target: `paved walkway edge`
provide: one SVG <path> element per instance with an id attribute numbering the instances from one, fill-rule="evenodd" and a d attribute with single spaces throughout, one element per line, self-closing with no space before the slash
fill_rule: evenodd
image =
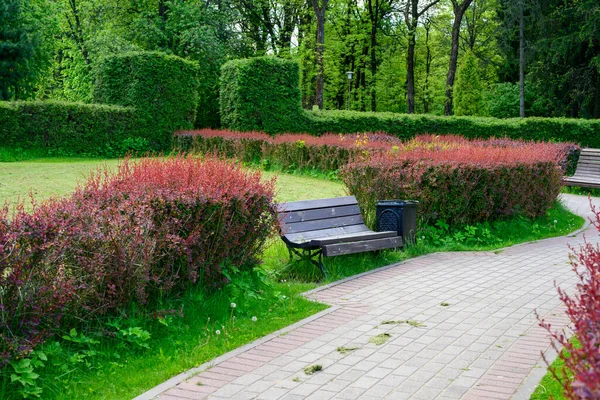
<path id="1" fill-rule="evenodd" d="M 171 388 L 188 379 L 218 364 L 234 357 L 246 351 L 256 347 L 272 339 L 287 333 L 311 322 L 335 311 L 339 309 L 339 306 L 330 306 L 329 308 L 285 327 L 259 339 L 253 341 L 247 344 L 230 351 L 199 366 L 188 370 L 175 376 L 134 398 L 133 400 L 150 400 Z"/>
<path id="2" fill-rule="evenodd" d="M 548 366 L 542 359 L 533 368 L 525 380 L 511 399 L 514 400 L 529 400 L 531 396 L 539 385 L 544 376 L 546 375 Z M 558 353 L 551 347 L 544 353 L 545 358 L 551 363 L 558 357 Z"/>

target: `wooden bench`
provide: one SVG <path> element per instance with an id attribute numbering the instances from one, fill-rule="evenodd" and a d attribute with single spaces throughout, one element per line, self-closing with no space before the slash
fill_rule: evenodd
<path id="1" fill-rule="evenodd" d="M 291 260 L 294 254 L 310 261 L 314 264 L 325 274 L 322 259 L 324 257 L 402 247 L 402 238 L 397 231 L 373 232 L 364 223 L 356 198 L 352 196 L 343 197 L 282 203 L 278 210 L 281 237 L 287 246 Z"/>
<path id="2" fill-rule="evenodd" d="M 600 188 L 600 149 L 593 149 L 587 148 L 581 150 L 575 173 L 572 177 L 563 177 L 563 181 L 566 186 L 574 186 L 590 188 Z"/>

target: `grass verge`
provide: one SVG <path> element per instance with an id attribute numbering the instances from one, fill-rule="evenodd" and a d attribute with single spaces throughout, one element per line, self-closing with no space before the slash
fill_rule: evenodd
<path id="1" fill-rule="evenodd" d="M 547 400 L 551 399 L 558 400 L 564 400 L 563 389 L 559 381 L 555 379 L 552 373 L 548 371 L 541 381 L 533 394 L 531 395 L 530 400 Z M 554 369 L 561 378 L 562 376 L 562 369 L 564 366 L 564 362 L 558 357 L 549 368 Z"/>
<path id="2" fill-rule="evenodd" d="M 96 334 L 64 333 L 63 340 L 47 342 L 42 348 L 47 360 L 44 367 L 34 370 L 40 377 L 37 383 L 42 390 L 42 399 L 121 399 L 132 398 L 182 372 L 327 308 L 326 306 L 306 299 L 298 294 L 316 286 L 313 284 L 285 284 L 268 282 L 260 291 L 240 290 L 244 283 L 234 281 L 229 287 L 209 295 L 199 291 L 190 291 L 181 302 L 165 302 L 153 318 L 139 314 L 133 309 L 123 313 L 122 317 L 103 322 Z M 0 397 L 5 399 L 20 398 L 14 386 L 8 385 L 9 376 L 4 375 L 4 382 L 0 382 Z M 118 332 L 129 334 L 129 339 L 121 337 Z M 117 332 L 116 337 L 106 332 Z"/>

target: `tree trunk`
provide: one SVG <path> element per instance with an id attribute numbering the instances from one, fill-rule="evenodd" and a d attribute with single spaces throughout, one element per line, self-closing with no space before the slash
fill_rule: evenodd
<path id="1" fill-rule="evenodd" d="M 80 48 L 83 57 L 87 65 L 90 66 L 91 62 L 85 41 L 81 24 L 79 13 L 76 2 L 76 0 L 69 0 L 69 3 L 74 20 L 72 23 L 67 15 L 67 21 L 71 30 L 73 39 L 77 44 Z"/>
<path id="2" fill-rule="evenodd" d="M 520 29 L 519 35 L 520 41 L 520 63 L 519 67 L 520 83 L 520 117 L 523 118 L 525 117 L 525 95 L 524 91 L 525 87 L 525 53 L 524 46 L 525 48 L 524 27 L 524 8 L 523 4 L 524 0 L 519 0 L 519 7 Z"/>
<path id="3" fill-rule="evenodd" d="M 432 59 L 430 46 L 429 43 L 430 26 L 429 23 L 425 23 L 426 38 L 425 36 L 426 56 L 425 63 L 426 71 L 425 80 L 423 93 L 423 97 L 424 113 L 427 114 L 429 113 L 429 79 L 431 68 Z"/>
<path id="4" fill-rule="evenodd" d="M 376 50 L 377 48 L 377 28 L 379 23 L 380 5 L 380 0 L 372 0 L 368 0 L 368 8 L 371 25 L 370 50 L 370 60 L 371 82 L 371 111 L 376 112 L 376 86 L 377 64 Z M 373 1 L 376 3 L 373 5 Z"/>
<path id="5" fill-rule="evenodd" d="M 415 50 L 415 31 L 412 27 L 408 34 L 407 61 L 407 110 L 408 114 L 413 114 L 415 111 L 415 101 L 414 72 Z"/>
<path id="6" fill-rule="evenodd" d="M 360 108 L 359 110 L 363 112 L 366 111 L 366 98 L 367 94 L 366 87 L 367 89 L 366 72 L 367 67 L 366 62 L 369 52 L 369 47 L 365 45 L 363 48 L 361 65 L 360 72 L 360 83 L 361 89 L 360 94 L 361 92 L 360 101 Z"/>
<path id="7" fill-rule="evenodd" d="M 595 78 L 594 80 L 595 84 L 595 88 L 594 101 L 592 112 L 593 118 L 598 119 L 600 118 L 600 76 L 599 72 L 594 74 Z"/>
<path id="8" fill-rule="evenodd" d="M 376 47 L 377 45 L 376 40 L 376 36 L 377 32 L 376 23 L 372 25 L 371 34 L 371 50 L 370 48 L 371 55 L 371 61 L 370 65 L 371 69 L 371 111 L 375 113 L 377 108 L 376 105 L 376 80 L 377 68 Z"/>
<path id="9" fill-rule="evenodd" d="M 414 81 L 415 77 L 414 73 L 415 61 L 416 32 L 418 25 L 418 21 L 420 17 L 439 2 L 439 0 L 433 0 L 419 11 L 419 0 L 409 0 L 406 4 L 404 14 L 405 22 L 408 29 L 407 62 L 407 112 L 410 114 L 414 113 L 415 109 L 415 90 Z"/>
<path id="10" fill-rule="evenodd" d="M 317 21 L 316 42 L 316 47 L 315 51 L 316 59 L 316 89 L 315 102 L 319 109 L 322 110 L 324 101 L 323 95 L 324 89 L 324 63 L 323 59 L 324 45 L 325 12 L 327 7 L 328 0 L 323 0 L 322 7 L 319 3 L 319 0 L 312 0 L 313 7 Z"/>
<path id="11" fill-rule="evenodd" d="M 444 111 L 446 116 L 452 115 L 453 109 L 453 89 L 456 73 L 458 56 L 460 27 L 465 12 L 469 5 L 471 4 L 472 0 L 463 0 L 463 4 L 459 4 L 456 0 L 452 0 L 454 16 L 454 21 L 452 29 L 452 40 L 450 56 L 450 61 L 446 84 L 446 95 L 444 107 Z"/>

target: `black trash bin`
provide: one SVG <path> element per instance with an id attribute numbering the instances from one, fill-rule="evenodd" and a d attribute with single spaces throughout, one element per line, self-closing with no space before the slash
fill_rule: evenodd
<path id="1" fill-rule="evenodd" d="M 416 227 L 416 212 L 419 201 L 409 200 L 384 200 L 378 202 L 376 206 L 376 227 L 377 231 L 397 231 L 399 235 L 403 237 L 403 243 L 415 243 Z"/>

